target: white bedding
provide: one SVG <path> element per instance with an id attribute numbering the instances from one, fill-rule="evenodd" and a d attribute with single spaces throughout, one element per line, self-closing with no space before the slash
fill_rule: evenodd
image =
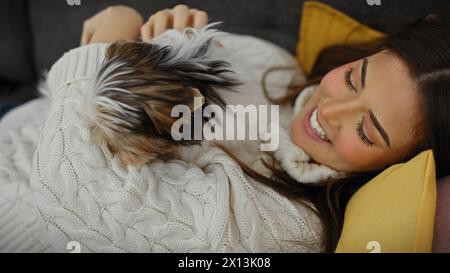
<path id="1" fill-rule="evenodd" d="M 139 169 L 121 170 L 107 149 L 94 146 L 89 140 L 89 131 L 80 117 L 83 110 L 80 100 L 95 75 L 96 68 L 101 62 L 106 45 L 98 44 L 75 49 L 65 54 L 53 67 L 48 76 L 53 99 L 36 99 L 10 112 L 0 123 L 0 251 L 49 251 L 66 252 L 68 242 L 75 241 L 81 245 L 81 252 L 314 252 L 323 250 L 320 224 L 316 216 L 302 206 L 292 202 L 247 177 L 242 171 L 224 152 L 217 148 L 194 147 L 188 152 L 191 159 L 185 162 L 178 160 L 149 164 Z M 245 73 L 247 94 L 227 97 L 227 102 L 236 101 L 241 104 L 267 102 L 262 95 L 259 80 L 266 68 L 276 65 L 295 65 L 295 59 L 279 47 L 249 36 L 225 35 L 219 40 L 230 53 L 229 61 Z M 292 75 L 284 73 L 271 79 L 272 87 L 283 91 Z M 89 60 L 89 67 L 83 70 L 76 62 L 81 59 Z"/>

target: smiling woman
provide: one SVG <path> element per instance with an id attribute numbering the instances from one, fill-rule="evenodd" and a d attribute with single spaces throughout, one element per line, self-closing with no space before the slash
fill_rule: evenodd
<path id="1" fill-rule="evenodd" d="M 385 50 L 371 56 L 339 67 L 327 73 L 320 83 L 313 96 L 297 116 L 292 124 L 293 139 L 295 143 L 304 149 L 316 161 L 336 169 L 349 172 L 375 170 L 399 161 L 408 156 L 413 147 L 417 146 L 422 140 L 416 135 L 417 117 L 420 108 L 418 96 L 418 88 L 409 74 L 406 64 L 389 51 Z"/>
<path id="2" fill-rule="evenodd" d="M 324 49 L 319 55 L 306 84 L 292 84 L 286 97 L 270 100 L 274 103 L 287 104 L 295 103 L 296 107 L 305 99 L 298 95 L 307 92 L 312 94 L 293 120 L 291 127 L 293 142 L 304 150 L 314 161 L 346 173 L 346 178 L 327 180 L 315 185 L 301 184 L 284 172 L 272 167 L 273 176 L 269 178 L 262 177 L 242 164 L 244 169 L 253 177 L 261 182 L 294 199 L 311 202 L 317 210 L 325 228 L 327 251 L 334 251 L 342 229 L 344 210 L 349 199 L 359 188 L 391 165 L 407 161 L 423 150 L 432 149 L 438 178 L 447 176 L 450 172 L 450 149 L 447 145 L 450 134 L 450 117 L 447 109 L 450 102 L 450 40 L 450 22 L 448 18 L 431 15 L 417 21 L 398 33 L 364 44 L 333 46 Z M 263 81 L 275 68 L 267 71 Z"/>

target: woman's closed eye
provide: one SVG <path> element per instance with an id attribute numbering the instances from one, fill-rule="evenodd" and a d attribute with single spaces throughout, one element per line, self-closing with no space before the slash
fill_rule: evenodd
<path id="1" fill-rule="evenodd" d="M 362 117 L 361 121 L 357 123 L 356 132 L 357 130 L 358 135 L 364 144 L 365 144 L 370 147 L 372 147 L 374 144 L 374 142 L 373 142 L 369 139 L 365 133 L 363 128 L 364 124 L 364 117 Z"/>
<path id="2" fill-rule="evenodd" d="M 356 94 L 357 92 L 357 90 L 354 83 L 353 82 L 352 78 L 353 68 L 351 65 L 348 70 L 345 73 L 345 80 L 346 84 L 350 91 L 351 91 Z"/>
<path id="3" fill-rule="evenodd" d="M 357 79 L 359 76 L 359 90 L 363 90 L 365 86 L 368 63 L 368 58 L 363 58 L 362 61 L 358 63 L 359 71 L 359 72 L 360 73 L 356 74 Z M 345 73 L 345 81 L 347 86 L 352 92 L 356 94 L 358 91 L 357 85 L 354 81 L 353 73 L 354 69 L 351 65 Z"/>
<path id="4" fill-rule="evenodd" d="M 364 122 L 364 117 L 362 117 L 362 119 L 357 123 L 356 127 L 356 131 L 359 137 L 364 144 L 370 147 L 374 146 L 374 142 L 369 139 L 365 133 L 363 128 Z M 353 71 L 354 71 L 353 66 L 351 66 L 346 70 L 345 75 L 345 81 L 347 86 L 349 90 L 356 94 L 358 91 L 352 77 Z M 367 59 L 363 60 L 363 70 L 365 70 L 366 63 Z"/>

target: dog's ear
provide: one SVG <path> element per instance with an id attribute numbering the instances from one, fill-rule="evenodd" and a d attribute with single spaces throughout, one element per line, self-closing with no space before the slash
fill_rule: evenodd
<path id="1" fill-rule="evenodd" d="M 185 29 L 182 33 L 175 30 L 169 30 L 152 41 L 152 44 L 169 49 L 166 55 L 158 61 L 157 67 L 169 72 L 198 89 L 205 99 L 205 104 L 217 104 L 221 106 L 226 104 L 216 92 L 217 88 L 227 89 L 233 92 L 233 88 L 241 84 L 237 76 L 232 70 L 231 65 L 225 59 L 223 52 L 225 52 L 222 47 L 217 46 L 217 43 L 213 43 L 214 39 L 223 33 L 211 28 L 219 23 L 213 23 L 200 30 L 189 28 Z"/>

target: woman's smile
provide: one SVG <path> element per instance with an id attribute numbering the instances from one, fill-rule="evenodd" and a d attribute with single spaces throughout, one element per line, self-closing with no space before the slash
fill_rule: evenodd
<path id="1" fill-rule="evenodd" d="M 305 132 L 313 139 L 319 142 L 324 143 L 331 144 L 331 142 L 328 137 L 324 130 L 320 125 L 319 121 L 318 120 L 318 107 L 315 107 L 306 114 L 304 120 L 303 125 L 304 123 Z"/>
<path id="2" fill-rule="evenodd" d="M 418 113 L 419 108 L 416 87 L 413 82 L 404 63 L 396 56 L 386 51 L 383 51 L 373 55 L 336 68 L 325 75 L 317 87 L 315 92 L 307 102 L 292 123 L 292 141 L 310 155 L 313 160 L 337 170 L 348 172 L 375 170 L 401 159 L 420 141 L 414 134 L 416 123 L 414 113 Z"/>

